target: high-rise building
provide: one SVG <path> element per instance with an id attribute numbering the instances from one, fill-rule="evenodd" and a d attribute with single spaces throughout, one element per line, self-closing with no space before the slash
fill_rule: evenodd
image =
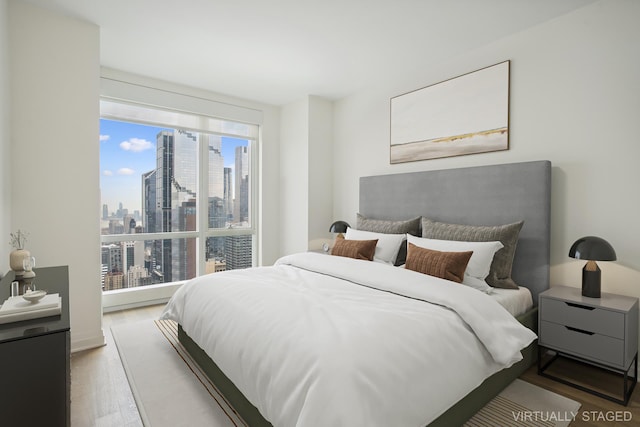
<path id="1" fill-rule="evenodd" d="M 181 239 L 171 239 L 172 273 L 172 281 L 186 280 L 196 277 L 197 257 L 197 246 L 195 238 L 183 238 Z M 178 221 L 178 226 L 181 231 L 195 231 L 197 219 L 196 212 L 196 199 L 183 202 L 176 212 Z"/>
<path id="2" fill-rule="evenodd" d="M 228 221 L 232 221 L 233 217 L 233 181 L 232 168 L 224 167 L 224 194 L 223 198 L 224 204 L 225 215 Z"/>
<path id="3" fill-rule="evenodd" d="M 209 155 L 208 160 L 208 228 L 224 228 L 226 224 L 226 215 L 224 209 L 224 198 L 227 191 L 225 177 L 224 158 L 222 154 L 222 140 L 221 136 L 213 135 L 203 135 L 203 139 L 207 142 Z"/>
<path id="4" fill-rule="evenodd" d="M 128 288 L 150 285 L 151 283 L 151 278 L 146 268 L 141 265 L 135 265 L 128 269 L 125 280 Z"/>
<path id="5" fill-rule="evenodd" d="M 208 198 L 216 197 L 222 199 L 223 199 L 225 190 L 224 187 L 224 159 L 222 153 L 222 140 L 221 136 L 205 134 L 200 136 L 207 142 L 208 150 L 208 188 Z"/>
<path id="6" fill-rule="evenodd" d="M 227 223 L 227 216 L 224 201 L 220 198 L 214 197 L 209 199 L 208 214 L 209 214 L 208 221 L 208 228 L 224 228 Z M 207 260 L 215 258 L 220 259 L 224 259 L 224 240 L 220 238 L 212 237 L 207 238 L 206 251 Z"/>
<path id="7" fill-rule="evenodd" d="M 107 291 L 111 290 L 122 289 L 125 287 L 124 282 L 124 274 L 121 272 L 110 272 L 105 275 L 104 280 L 104 285 L 103 290 Z"/>
<path id="8" fill-rule="evenodd" d="M 107 219 L 109 215 L 108 210 L 108 206 L 107 204 L 103 204 L 102 207 L 102 217 L 103 219 Z"/>
<path id="9" fill-rule="evenodd" d="M 103 245 L 101 248 L 101 255 L 102 265 L 106 266 L 106 271 L 110 273 L 119 272 L 123 272 L 123 258 L 122 249 L 120 245 L 112 244 L 107 245 Z"/>
<path id="10" fill-rule="evenodd" d="M 240 235 L 238 236 L 227 236 L 224 238 L 225 248 L 226 269 L 230 270 L 248 268 L 252 266 L 252 243 L 253 235 Z"/>
<path id="11" fill-rule="evenodd" d="M 235 150 L 235 180 L 234 203 L 234 222 L 239 223 L 248 222 L 249 220 L 249 164 L 249 153 L 248 146 L 237 146 Z"/>
<path id="12" fill-rule="evenodd" d="M 105 288 L 105 277 L 108 272 L 108 266 L 103 263 L 101 263 L 101 288 L 104 292 Z"/>
<path id="13" fill-rule="evenodd" d="M 155 232 L 187 231 L 191 220 L 194 224 L 191 230 L 195 230 L 195 204 L 198 170 L 198 134 L 182 130 L 162 131 L 156 136 L 157 148 L 155 178 L 155 215 L 154 224 Z M 184 239 L 165 239 L 154 241 L 152 256 L 155 260 L 156 277 L 162 277 L 163 281 L 176 281 L 183 280 L 189 277 L 191 268 L 186 264 Z M 192 220 L 182 216 L 194 214 Z"/>
<path id="14" fill-rule="evenodd" d="M 142 218 L 145 232 L 151 233 L 156 232 L 156 215 L 157 211 L 156 206 L 156 184 L 157 186 L 156 177 L 156 169 L 145 173 L 141 176 L 142 182 Z"/>
<path id="15" fill-rule="evenodd" d="M 125 214 L 122 221 L 123 227 L 123 232 L 126 234 L 130 234 L 135 233 L 136 223 L 136 222 L 133 216 L 129 214 Z"/>

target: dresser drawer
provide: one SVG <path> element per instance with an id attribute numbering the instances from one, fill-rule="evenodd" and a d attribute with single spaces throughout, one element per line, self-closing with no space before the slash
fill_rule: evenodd
<path id="1" fill-rule="evenodd" d="M 540 340 L 540 345 L 585 358 L 594 361 L 622 367 L 624 362 L 624 341 L 622 340 L 599 334 L 590 332 L 588 333 L 573 329 L 564 325 L 545 321 L 541 321 L 539 334 Z"/>
<path id="2" fill-rule="evenodd" d="M 620 339 L 624 339 L 625 327 L 625 317 L 624 313 L 595 307 L 584 306 L 584 305 L 548 298 L 542 298 L 540 306 L 541 319 L 552 322 Z"/>

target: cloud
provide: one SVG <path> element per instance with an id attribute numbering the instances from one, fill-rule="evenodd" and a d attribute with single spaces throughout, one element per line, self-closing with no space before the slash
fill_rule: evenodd
<path id="1" fill-rule="evenodd" d="M 132 169 L 128 168 L 119 168 L 117 172 L 118 175 L 132 175 L 136 172 Z"/>
<path id="2" fill-rule="evenodd" d="M 103 173 L 104 176 L 113 176 L 113 172 L 110 170 L 104 170 Z"/>
<path id="3" fill-rule="evenodd" d="M 106 141 L 110 139 L 110 136 L 108 135 L 102 135 L 102 133 L 99 137 L 99 141 L 102 142 Z"/>
<path id="4" fill-rule="evenodd" d="M 121 142 L 120 145 L 121 148 L 126 151 L 139 152 L 149 149 L 153 148 L 153 144 L 149 141 L 142 139 L 136 138 L 132 138 L 128 140 Z"/>

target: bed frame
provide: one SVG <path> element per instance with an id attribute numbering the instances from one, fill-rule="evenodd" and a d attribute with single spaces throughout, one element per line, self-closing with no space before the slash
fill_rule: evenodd
<path id="1" fill-rule="evenodd" d="M 528 287 L 533 296 L 534 308 L 517 318 L 521 323 L 537 332 L 537 308 L 538 294 L 549 288 L 551 169 L 551 164 L 548 160 L 531 162 L 365 177 L 360 178 L 359 212 L 365 216 L 377 219 L 402 220 L 422 216 L 438 221 L 474 225 L 499 225 L 524 220 L 515 256 L 512 276 L 518 285 Z M 535 341 L 522 352 L 523 360 L 512 366 L 493 375 L 430 424 L 430 427 L 462 425 L 503 389 L 532 365 L 537 358 L 537 345 Z M 208 356 L 184 331 L 179 324 L 178 334 L 180 341 L 213 381 L 232 406 L 251 427 L 271 426 Z"/>

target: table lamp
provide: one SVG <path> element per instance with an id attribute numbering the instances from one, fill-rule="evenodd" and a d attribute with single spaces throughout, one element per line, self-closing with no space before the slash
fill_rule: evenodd
<path id="1" fill-rule="evenodd" d="M 597 261 L 616 261 L 616 253 L 612 246 L 605 240 L 599 237 L 593 236 L 586 236 L 575 241 L 571 247 L 568 255 L 573 258 L 587 260 L 582 272 L 582 295 L 587 297 L 596 298 L 601 298 L 601 271 L 596 262 Z"/>
<path id="2" fill-rule="evenodd" d="M 347 222 L 343 221 L 335 221 L 335 222 L 331 224 L 329 231 L 332 233 L 345 233 L 350 226 Z"/>
<path id="3" fill-rule="evenodd" d="M 347 222 L 343 221 L 335 221 L 335 222 L 331 224 L 329 231 L 329 232 L 333 233 L 337 233 L 341 235 L 346 232 L 348 227 L 350 227 L 350 226 Z M 323 250 L 328 253 L 330 249 L 330 247 L 328 243 L 324 243 L 323 246 Z"/>

